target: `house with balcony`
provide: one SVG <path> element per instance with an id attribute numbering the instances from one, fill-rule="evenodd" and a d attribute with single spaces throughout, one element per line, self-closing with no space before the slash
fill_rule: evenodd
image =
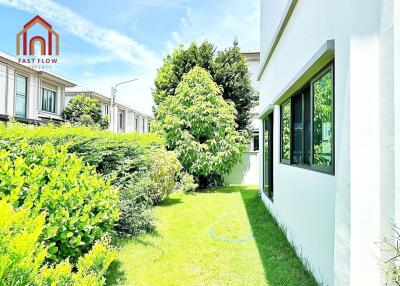
<path id="1" fill-rule="evenodd" d="M 383 285 L 386 281 L 381 267 L 391 254 L 381 243 L 385 238 L 394 243 L 393 227 L 400 223 L 400 46 L 400 4 L 393 0 L 350 1 L 286 0 L 282 1 L 261 1 L 261 60 L 258 74 L 260 97 L 260 189 L 262 200 L 281 225 L 286 229 L 288 237 L 305 263 L 321 285 Z"/>
<path id="2" fill-rule="evenodd" d="M 0 51 L 0 119 L 7 120 L 10 116 L 22 122 L 33 123 L 39 124 L 43 122 L 55 121 L 57 122 L 62 121 L 62 112 L 64 108 L 65 88 L 74 87 L 75 84 L 61 76 L 49 72 L 36 70 L 26 65 L 21 64 L 12 56 Z"/>
<path id="3" fill-rule="evenodd" d="M 112 105 L 111 98 L 103 94 L 99 91 L 96 91 L 93 89 L 82 86 L 75 86 L 66 90 L 65 97 L 65 107 L 69 103 L 72 98 L 79 94 L 82 94 L 100 101 L 102 105 L 102 110 L 103 116 L 108 116 L 110 120 L 109 130 L 116 133 L 120 132 L 125 133 L 138 132 L 142 134 L 148 133 L 150 130 L 150 123 L 154 118 L 153 116 L 147 115 L 124 105 L 116 102 Z"/>

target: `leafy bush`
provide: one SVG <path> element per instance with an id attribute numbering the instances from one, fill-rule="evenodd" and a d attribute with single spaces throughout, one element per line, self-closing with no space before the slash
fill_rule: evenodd
<path id="1" fill-rule="evenodd" d="M 84 285 L 99 286 L 104 285 L 105 280 L 103 276 L 110 264 L 115 258 L 116 252 L 111 248 L 107 239 L 96 242 L 91 251 L 83 257 L 79 258 L 76 273 L 73 273 L 71 264 L 67 261 L 63 261 L 60 263 L 52 266 L 44 265 L 44 260 L 48 253 L 44 243 L 39 241 L 45 222 L 45 213 L 32 218 L 29 208 L 22 208 L 15 211 L 11 205 L 2 200 L 0 200 L 0 244 L 0 285 L 21 285 L 50 286 L 54 285 L 61 286 Z"/>
<path id="2" fill-rule="evenodd" d="M 162 149 L 149 156 L 147 162 L 149 181 L 149 185 L 147 189 L 147 196 L 152 204 L 159 204 L 174 190 L 175 186 L 175 182 L 178 175 L 182 167 L 177 157 L 176 153 L 170 151 L 162 150 Z"/>
<path id="3" fill-rule="evenodd" d="M 41 145 L 51 141 L 55 146 L 66 145 L 68 152 L 74 153 L 82 158 L 84 162 L 95 167 L 98 174 L 102 175 L 104 179 L 111 180 L 112 185 L 119 188 L 121 200 L 119 204 L 121 215 L 117 227 L 118 232 L 129 236 L 154 229 L 154 221 L 149 206 L 153 201 L 149 198 L 154 193 L 158 193 L 156 186 L 163 186 L 163 197 L 173 190 L 165 188 L 172 186 L 171 181 L 175 177 L 176 167 L 176 160 L 173 167 L 168 166 L 173 160 L 162 162 L 160 160 L 172 157 L 171 151 L 169 156 L 162 157 L 157 154 L 165 154 L 164 140 L 155 134 L 116 134 L 106 131 L 97 130 L 81 126 L 74 126 L 64 125 L 56 127 L 50 125 L 37 127 L 28 126 L 17 123 L 7 125 L 0 124 L 0 137 L 7 141 L 16 142 L 22 139 L 26 139 L 30 145 Z M 158 173 L 149 161 L 154 162 L 153 156 L 158 157 L 158 166 L 163 166 L 164 170 L 171 170 L 172 174 L 165 172 Z"/>
<path id="4" fill-rule="evenodd" d="M 64 146 L 59 152 L 53 145 L 48 143 L 42 146 L 29 146 L 25 141 L 17 145 L 5 145 L 11 152 L 4 150 L 0 150 L 0 196 L 17 208 L 23 205 L 34 214 L 46 213 L 46 221 L 44 230 L 40 237 L 40 241 L 46 241 L 49 251 L 48 258 L 53 261 L 58 261 L 70 257 L 75 260 L 90 249 L 94 242 L 113 229 L 115 222 L 119 218 L 118 201 L 118 192 L 96 174 L 95 170 L 91 167 L 83 164 L 82 159 L 73 154 L 69 154 Z"/>
<path id="5" fill-rule="evenodd" d="M 121 217 L 117 224 L 117 230 L 120 236 L 129 237 L 137 235 L 146 232 L 151 232 L 155 230 L 155 220 L 151 212 L 151 208 L 149 204 L 144 201 L 140 201 L 133 199 L 127 199 L 123 197 L 121 200 L 119 207 L 121 212 Z"/>
<path id="6" fill-rule="evenodd" d="M 99 100 L 88 97 L 83 94 L 79 94 L 72 99 L 68 104 L 64 110 L 63 115 L 66 120 L 75 125 L 94 126 L 98 126 L 103 129 L 107 129 L 109 125 L 109 120 L 108 116 L 102 116 L 101 102 Z"/>
<path id="7" fill-rule="evenodd" d="M 42 145 L 50 141 L 54 146 L 66 145 L 69 153 L 73 153 L 82 158 L 84 162 L 96 168 L 97 173 L 101 174 L 106 179 L 112 179 L 113 186 L 123 187 L 127 185 L 135 174 L 146 169 L 146 159 L 147 154 L 156 153 L 155 149 L 163 148 L 163 140 L 154 134 L 115 134 L 108 131 L 103 131 L 81 126 L 74 126 L 64 125 L 57 127 L 50 125 L 35 127 L 25 125 L 17 123 L 7 125 L 0 124 L 0 138 L 17 142 L 22 139 L 26 139 L 30 145 Z"/>
<path id="8" fill-rule="evenodd" d="M 241 154 L 246 149 L 246 137 L 237 131 L 235 121 L 236 111 L 233 104 L 224 100 L 218 87 L 212 80 L 210 74 L 200 67 L 195 67 L 185 75 L 176 90 L 176 96 L 166 98 L 159 106 L 156 116 L 156 120 L 152 122 L 152 130 L 165 137 L 167 148 L 178 153 L 180 161 L 186 172 L 194 176 L 202 187 L 207 187 L 211 178 L 218 177 L 222 174 L 228 173 L 235 164 L 240 160 Z"/>
<path id="9" fill-rule="evenodd" d="M 199 185 L 194 182 L 194 179 L 192 175 L 185 173 L 181 173 L 180 176 L 179 180 L 177 183 L 176 189 L 179 191 L 184 192 L 188 192 L 195 191 L 197 188 L 198 186 Z"/>

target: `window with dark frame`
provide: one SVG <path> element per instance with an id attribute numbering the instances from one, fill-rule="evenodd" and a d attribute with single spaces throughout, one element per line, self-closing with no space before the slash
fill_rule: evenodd
<path id="1" fill-rule="evenodd" d="M 259 136 L 257 133 L 254 137 L 253 135 L 253 150 L 251 151 L 259 151 Z"/>
<path id="2" fill-rule="evenodd" d="M 120 125 L 120 129 L 124 129 L 124 118 L 123 113 L 120 113 L 119 116 L 120 117 L 119 120 Z"/>
<path id="3" fill-rule="evenodd" d="M 290 100 L 287 100 L 281 107 L 281 161 L 285 163 L 289 163 L 290 161 L 290 152 L 291 148 L 290 144 L 291 130 L 291 104 Z"/>
<path id="4" fill-rule="evenodd" d="M 16 93 L 15 98 L 15 116 L 24 118 L 26 117 L 27 103 L 27 88 L 28 78 L 24 76 L 20 75 L 16 75 L 16 81 L 15 85 L 16 85 L 15 89 Z"/>
<path id="5" fill-rule="evenodd" d="M 42 91 L 42 111 L 44 111 L 54 113 L 56 112 L 56 92 L 45 88 L 43 88 Z"/>
<path id="6" fill-rule="evenodd" d="M 263 135 L 262 137 L 263 143 L 263 191 L 272 202 L 273 200 L 273 142 L 273 113 L 268 114 L 263 120 Z"/>
<path id="7" fill-rule="evenodd" d="M 334 100 L 333 65 L 331 64 L 304 86 L 300 91 L 295 94 L 281 106 L 281 162 L 286 164 L 295 165 L 327 173 L 333 174 L 334 170 L 333 162 L 334 158 L 334 108 L 333 104 Z"/>

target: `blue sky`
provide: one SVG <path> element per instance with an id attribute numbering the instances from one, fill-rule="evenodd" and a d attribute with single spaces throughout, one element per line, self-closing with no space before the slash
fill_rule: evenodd
<path id="1" fill-rule="evenodd" d="M 259 0 L 207 0 L 203 1 L 175 0 L 116 0 L 112 1 L 78 0 L 62 0 L 58 1 L 44 0 L 0 0 L 0 49 L 15 56 L 15 35 L 29 19 L 38 14 L 51 23 L 60 36 L 60 63 L 54 68 L 55 72 L 63 75 L 79 84 L 101 91 L 109 96 L 111 84 L 138 77 L 138 81 L 122 86 L 118 91 L 118 101 L 146 113 L 150 113 L 152 104 L 151 90 L 156 72 L 164 57 L 180 44 L 188 44 L 193 41 L 200 42 L 207 39 L 215 44 L 219 50 L 230 46 L 234 38 L 238 38 L 241 48 L 246 49 L 259 48 Z"/>

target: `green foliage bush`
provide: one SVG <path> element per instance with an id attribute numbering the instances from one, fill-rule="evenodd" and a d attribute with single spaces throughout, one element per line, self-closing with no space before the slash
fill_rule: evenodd
<path id="1" fill-rule="evenodd" d="M 182 82 L 178 85 L 175 96 L 166 98 L 159 106 L 156 116 L 156 120 L 152 122 L 152 130 L 165 137 L 167 148 L 178 153 L 179 159 L 186 172 L 194 176 L 203 188 L 208 184 L 211 178 L 216 178 L 225 173 L 229 172 L 234 165 L 240 160 L 241 154 L 246 148 L 247 137 L 236 130 L 235 117 L 237 113 L 232 103 L 223 99 L 219 88 L 213 81 L 209 73 L 200 67 L 195 67 L 183 77 Z"/>
<path id="2" fill-rule="evenodd" d="M 249 70 L 245 59 L 241 52 L 237 41 L 235 39 L 233 46 L 223 51 L 217 52 L 215 47 L 210 42 L 206 41 L 198 46 L 193 42 L 187 49 L 182 46 L 173 51 L 173 53 L 165 58 L 162 66 L 158 71 L 155 81 L 155 87 L 153 93 L 154 100 L 157 107 L 170 96 L 175 96 L 177 88 L 184 76 L 192 69 L 197 66 L 202 68 L 209 72 L 213 80 L 221 89 L 221 94 L 224 99 L 233 102 L 238 113 L 235 119 L 238 130 L 244 130 L 250 128 L 251 112 L 251 108 L 257 104 L 258 100 L 258 94 L 252 87 Z"/>
<path id="3" fill-rule="evenodd" d="M 109 120 L 108 116 L 102 116 L 102 109 L 101 103 L 99 100 L 88 97 L 83 94 L 79 94 L 72 99 L 68 104 L 64 110 L 63 115 L 66 120 L 75 125 L 93 126 L 97 126 L 103 129 L 107 129 L 109 125 Z"/>
<path id="4" fill-rule="evenodd" d="M 49 259 L 57 262 L 68 257 L 75 260 L 83 254 L 88 252 L 94 242 L 113 229 L 115 223 L 119 216 L 118 203 L 119 199 L 117 190 L 112 187 L 97 175 L 93 167 L 84 164 L 81 158 L 67 152 L 66 147 L 61 147 L 59 151 L 52 145 L 48 143 L 36 146 L 30 146 L 25 140 L 17 144 L 8 144 L 3 142 L 0 152 L 0 192 L 1 198 L 12 204 L 16 208 L 23 206 L 29 209 L 34 214 L 45 213 L 46 221 L 43 232 L 40 237 L 40 241 L 45 241 L 48 247 Z"/>
<path id="5" fill-rule="evenodd" d="M 108 131 L 79 126 L 62 125 L 58 127 L 50 125 L 36 127 L 15 123 L 7 125 L 0 124 L 0 138 L 16 142 L 22 139 L 26 139 L 30 145 L 41 145 L 50 142 L 55 146 L 66 145 L 69 153 L 73 153 L 82 158 L 85 163 L 95 167 L 97 172 L 107 179 L 112 179 L 112 184 L 121 187 L 127 185 L 132 178 L 137 172 L 146 168 L 146 155 L 156 149 L 163 148 L 163 140 L 154 134 L 149 133 L 144 135 L 135 133 L 127 134 L 115 134 Z"/>
<path id="6" fill-rule="evenodd" d="M 159 204 L 175 189 L 175 185 L 177 177 L 182 167 L 179 161 L 175 152 L 168 151 L 161 149 L 154 153 L 155 154 L 148 155 L 147 163 L 149 180 L 149 185 L 147 189 L 147 196 L 152 204 Z"/>
<path id="7" fill-rule="evenodd" d="M 192 175 L 185 173 L 181 173 L 180 176 L 179 180 L 177 183 L 176 189 L 179 191 L 184 192 L 189 192 L 197 190 L 198 184 L 196 184 Z"/>
<path id="8" fill-rule="evenodd" d="M 0 285 L 8 285 L 59 286 L 76 286 L 81 285 L 100 286 L 105 284 L 104 274 L 111 262 L 115 259 L 116 253 L 109 245 L 109 240 L 103 239 L 95 243 L 92 249 L 83 257 L 79 258 L 76 268 L 76 272 L 71 271 L 73 268 L 67 260 L 55 265 L 49 265 L 43 264 L 48 253 L 45 243 L 40 241 L 45 224 L 45 213 L 37 216 L 32 216 L 30 208 L 21 208 L 15 211 L 12 206 L 3 200 L 0 200 L 0 246 Z"/>
<path id="9" fill-rule="evenodd" d="M 13 142 L 17 142 L 22 139 L 26 139 L 30 145 L 40 145 L 50 142 L 56 146 L 66 145 L 68 152 L 78 155 L 86 163 L 92 165 L 103 178 L 111 181 L 112 185 L 120 190 L 120 201 L 119 206 L 121 210 L 120 220 L 117 225 L 117 229 L 120 234 L 129 236 L 154 229 L 154 221 L 149 206 L 153 203 L 152 194 L 162 193 L 158 198 L 162 199 L 171 192 L 173 188 L 169 189 L 176 174 L 178 162 L 173 160 L 161 161 L 173 157 L 172 152 L 166 153 L 170 156 L 160 156 L 165 153 L 164 140 L 155 134 L 115 134 L 108 131 L 94 129 L 82 126 L 76 126 L 64 125 L 57 127 L 51 125 L 34 127 L 16 123 L 7 125 L 0 124 L 0 139 Z M 158 157 L 158 166 L 163 166 L 163 171 L 159 173 L 152 167 L 153 157 Z M 161 186 L 162 191 L 157 190 L 157 186 Z"/>

